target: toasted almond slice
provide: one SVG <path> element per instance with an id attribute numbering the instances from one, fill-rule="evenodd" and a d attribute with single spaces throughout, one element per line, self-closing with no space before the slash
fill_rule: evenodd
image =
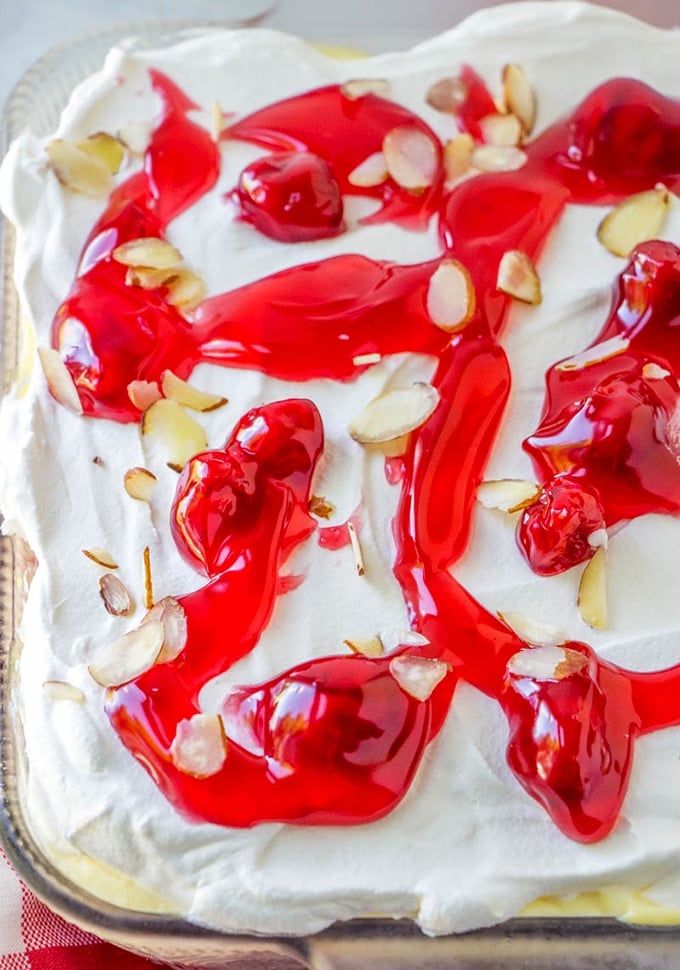
<path id="1" fill-rule="evenodd" d="M 141 426 L 142 435 L 159 442 L 164 451 L 166 460 L 183 466 L 191 457 L 207 448 L 207 441 L 204 429 L 192 418 L 188 415 L 176 401 L 161 399 L 150 406 L 143 414 Z"/>
<path id="2" fill-rule="evenodd" d="M 221 719 L 218 715 L 196 714 L 190 718 L 180 721 L 170 749 L 173 764 L 182 772 L 196 778 L 205 778 L 217 774 L 224 765 L 227 755 L 227 744 Z"/>
<path id="3" fill-rule="evenodd" d="M 533 305 L 539 305 L 542 299 L 540 281 L 536 269 L 527 254 L 520 250 L 512 250 L 504 252 L 499 265 L 497 281 L 497 288 L 501 291 L 522 302 Z"/>
<path id="4" fill-rule="evenodd" d="M 151 609 L 154 603 L 153 584 L 150 554 L 150 550 L 147 545 L 143 551 L 143 567 L 144 581 L 145 603 L 147 610 Z"/>
<path id="5" fill-rule="evenodd" d="M 155 603 L 147 613 L 142 622 L 144 623 L 154 620 L 160 621 L 164 631 L 164 639 L 162 648 L 157 659 L 157 663 L 165 663 L 170 662 L 178 657 L 186 645 L 188 628 L 186 613 L 183 607 L 175 598 L 168 596 Z"/>
<path id="6" fill-rule="evenodd" d="M 335 506 L 331 503 L 323 496 L 311 495 L 309 500 L 308 507 L 309 513 L 325 520 L 330 518 L 335 510 Z"/>
<path id="7" fill-rule="evenodd" d="M 450 669 L 447 664 L 439 660 L 409 655 L 400 655 L 391 660 L 389 668 L 392 675 L 404 692 L 420 701 L 427 701 L 437 686 L 445 677 Z"/>
<path id="8" fill-rule="evenodd" d="M 169 283 L 167 297 L 168 301 L 183 312 L 188 312 L 196 308 L 206 295 L 206 286 L 204 280 L 196 273 L 188 269 L 180 269 Z"/>
<path id="9" fill-rule="evenodd" d="M 430 278 L 426 299 L 426 304 L 429 317 L 436 326 L 449 333 L 454 333 L 464 328 L 474 313 L 476 305 L 475 289 L 469 272 L 460 262 L 454 259 L 443 260 Z"/>
<path id="10" fill-rule="evenodd" d="M 352 361 L 355 366 L 361 366 L 370 365 L 378 363 L 382 360 L 381 354 L 376 352 L 370 353 L 360 354 L 353 357 Z"/>
<path id="11" fill-rule="evenodd" d="M 371 658 L 379 657 L 384 655 L 384 646 L 379 636 L 363 637 L 348 639 L 343 641 L 353 652 Z"/>
<path id="12" fill-rule="evenodd" d="M 383 143 L 383 153 L 389 174 L 396 183 L 405 189 L 417 192 L 424 190 L 434 182 L 438 165 L 438 154 L 436 146 L 430 137 L 414 125 L 405 125 L 393 128 L 385 136 Z"/>
<path id="13" fill-rule="evenodd" d="M 143 267 L 128 267 L 125 279 L 126 285 L 140 288 L 147 290 L 170 286 L 177 278 L 179 270 L 175 268 L 155 269 Z"/>
<path id="14" fill-rule="evenodd" d="M 94 680 L 102 687 L 116 687 L 129 682 L 151 668 L 155 664 L 163 643 L 163 627 L 159 621 L 150 621 L 129 632 L 100 651 L 96 662 L 89 665 L 89 671 Z"/>
<path id="15" fill-rule="evenodd" d="M 113 187 L 112 175 L 106 165 L 99 159 L 79 149 L 72 143 L 63 139 L 54 139 L 45 147 L 50 167 L 62 185 L 71 190 L 87 196 L 97 198 L 107 195 Z"/>
<path id="16" fill-rule="evenodd" d="M 146 411 L 152 404 L 161 399 L 162 395 L 158 383 L 141 380 L 134 380 L 129 383 L 127 387 L 128 396 L 132 403 L 136 407 L 141 411 Z"/>
<path id="17" fill-rule="evenodd" d="M 178 249 L 163 239 L 156 237 L 140 237 L 123 243 L 114 249 L 112 255 L 114 260 L 123 265 L 130 267 L 143 267 L 151 269 L 170 269 L 178 266 L 182 261 L 182 257 Z"/>
<path id="18" fill-rule="evenodd" d="M 126 147 L 130 152 L 136 155 L 143 155 L 148 145 L 152 129 L 152 127 L 149 123 L 140 121 L 131 121 L 122 126 L 118 131 L 118 138 Z"/>
<path id="19" fill-rule="evenodd" d="M 593 628 L 604 629 L 608 626 L 608 607 L 606 583 L 606 551 L 603 547 L 599 547 L 584 569 L 580 580 L 578 592 L 578 606 L 582 619 Z"/>
<path id="20" fill-rule="evenodd" d="M 134 499 L 141 501 L 149 502 L 154 489 L 157 484 L 157 477 L 146 468 L 136 466 L 126 472 L 124 478 L 124 486 L 127 493 Z"/>
<path id="21" fill-rule="evenodd" d="M 536 483 L 527 480 L 511 479 L 502 479 L 500 480 L 487 480 L 478 486 L 476 494 L 477 499 L 485 508 L 496 509 L 510 513 L 520 510 L 535 500 L 541 490 Z"/>
<path id="22" fill-rule="evenodd" d="M 498 614 L 499 618 L 516 633 L 519 638 L 532 645 L 549 646 L 555 646 L 565 643 L 569 639 L 567 633 L 559 627 L 545 623 L 527 615 L 516 611 L 507 611 Z"/>
<path id="23" fill-rule="evenodd" d="M 447 185 L 451 185 L 458 181 L 470 168 L 475 145 L 473 137 L 468 133 L 460 133 L 445 143 L 443 153 L 443 162 Z"/>
<path id="24" fill-rule="evenodd" d="M 40 363 L 50 392 L 57 402 L 76 415 L 83 415 L 83 409 L 77 389 L 70 372 L 56 349 L 40 347 L 37 351 Z"/>
<path id="25" fill-rule="evenodd" d="M 370 401 L 354 419 L 347 430 L 353 439 L 361 443 L 370 444 L 390 441 L 416 429 L 426 422 L 439 404 L 439 392 L 431 385 L 424 382 L 418 382 L 409 386 L 395 388 Z"/>
<path id="26" fill-rule="evenodd" d="M 348 182 L 352 185 L 359 187 L 371 187 L 379 185 L 386 181 L 388 175 L 387 164 L 383 152 L 381 151 L 370 155 L 353 170 L 348 176 Z"/>
<path id="27" fill-rule="evenodd" d="M 542 681 L 548 680 L 559 681 L 582 669 L 588 662 L 587 656 L 579 651 L 550 644 L 545 644 L 523 649 L 511 657 L 507 665 L 508 673 L 519 678 L 529 677 L 533 680 Z"/>
<path id="28" fill-rule="evenodd" d="M 213 101 L 211 108 L 211 134 L 214 142 L 218 142 L 225 126 L 224 114 L 218 101 Z"/>
<path id="29" fill-rule="evenodd" d="M 361 576 L 365 575 L 366 570 L 363 552 L 357 531 L 354 524 L 351 520 L 347 522 L 347 529 L 358 575 Z"/>
<path id="30" fill-rule="evenodd" d="M 82 552 L 88 558 L 104 568 L 109 569 L 117 569 L 118 565 L 111 554 L 103 548 L 96 547 L 92 549 L 83 549 Z"/>
<path id="31" fill-rule="evenodd" d="M 627 258 L 637 244 L 659 237 L 663 230 L 670 204 L 670 194 L 664 185 L 630 196 L 617 205 L 599 224 L 596 237 L 604 247 L 614 255 Z"/>
<path id="32" fill-rule="evenodd" d="M 99 580 L 100 593 L 107 611 L 114 616 L 129 616 L 134 610 L 134 605 L 127 589 L 118 576 L 112 573 L 107 573 Z"/>
<path id="33" fill-rule="evenodd" d="M 382 97 L 386 97 L 390 91 L 390 86 L 388 80 L 377 78 L 361 78 L 350 80 L 344 83 L 341 88 L 342 94 L 350 100 L 356 100 L 367 95 L 376 95 Z"/>
<path id="34" fill-rule="evenodd" d="M 662 367 L 654 362 L 650 362 L 643 365 L 642 371 L 642 375 L 645 380 L 661 380 L 670 376 L 671 372 L 667 369 Z"/>
<path id="35" fill-rule="evenodd" d="M 382 442 L 376 444 L 377 449 L 387 458 L 398 458 L 404 456 L 408 450 L 411 439 L 411 434 L 410 432 L 392 439 L 388 441 Z"/>
<path id="36" fill-rule="evenodd" d="M 484 142 L 488 145 L 504 148 L 517 146 L 521 140 L 523 129 L 520 120 L 513 114 L 490 114 L 480 120 L 480 128 Z"/>
<path id="37" fill-rule="evenodd" d="M 229 400 L 224 397 L 199 390 L 177 376 L 171 370 L 167 370 L 162 373 L 161 384 L 163 394 L 167 399 L 172 400 L 183 406 L 203 413 L 213 411 L 227 404 Z"/>
<path id="38" fill-rule="evenodd" d="M 99 131 L 76 143 L 76 148 L 101 161 L 112 175 L 118 172 L 125 157 L 126 147 L 119 139 L 104 131 Z"/>
<path id="39" fill-rule="evenodd" d="M 468 87 L 460 77 L 444 77 L 432 84 L 426 94 L 426 101 L 429 106 L 440 112 L 454 114 L 459 110 L 464 103 L 468 95 Z"/>
<path id="40" fill-rule="evenodd" d="M 84 692 L 74 685 L 64 681 L 56 680 L 43 681 L 43 688 L 47 697 L 55 701 L 62 700 L 67 700 L 81 704 L 85 702 L 85 696 Z"/>
<path id="41" fill-rule="evenodd" d="M 587 538 L 588 545 L 592 548 L 596 549 L 601 547 L 606 550 L 608 547 L 608 534 L 606 528 L 601 528 L 595 530 L 588 535 Z"/>
<path id="42" fill-rule="evenodd" d="M 480 145 L 473 150 L 471 161 L 471 165 L 478 170 L 491 173 L 513 171 L 522 168 L 528 159 L 526 153 L 517 147 L 501 147 L 493 145 Z"/>
<path id="43" fill-rule="evenodd" d="M 616 335 L 579 353 L 556 364 L 554 370 L 563 371 L 579 370 L 602 362 L 625 352 L 630 344 L 630 339 L 621 335 Z"/>
<path id="44" fill-rule="evenodd" d="M 520 121 L 525 135 L 530 134 L 534 127 L 536 118 L 537 108 L 535 92 L 523 68 L 516 64 L 509 64 L 504 67 L 502 76 L 503 92 L 503 99 L 506 109 L 517 117 Z"/>

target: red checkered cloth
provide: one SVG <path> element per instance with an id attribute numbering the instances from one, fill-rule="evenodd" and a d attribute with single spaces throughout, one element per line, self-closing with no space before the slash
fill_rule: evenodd
<path id="1" fill-rule="evenodd" d="M 158 965 L 148 960 L 121 950 L 69 924 L 53 913 L 23 885 L 0 848 L 0 970 L 151 970 Z"/>

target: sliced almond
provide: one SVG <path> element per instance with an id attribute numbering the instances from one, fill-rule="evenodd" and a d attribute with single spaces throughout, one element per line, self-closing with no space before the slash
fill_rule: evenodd
<path id="1" fill-rule="evenodd" d="M 204 429 L 192 418 L 188 415 L 176 401 L 161 399 L 150 406 L 142 415 L 141 432 L 144 437 L 152 439 L 159 443 L 164 453 L 165 460 L 183 466 L 191 457 L 207 448 L 207 441 Z"/>
<path id="2" fill-rule="evenodd" d="M 563 629 L 536 619 L 520 612 L 512 611 L 506 611 L 498 614 L 499 618 L 522 640 L 533 645 L 550 646 L 555 646 L 565 643 L 569 639 L 567 634 Z"/>
<path id="3" fill-rule="evenodd" d="M 501 147 L 493 145 L 480 145 L 474 149 L 471 159 L 471 165 L 480 171 L 489 173 L 513 171 L 522 168 L 528 159 L 526 153 L 517 147 Z"/>
<path id="4" fill-rule="evenodd" d="M 484 481 L 478 486 L 476 494 L 477 500 L 487 509 L 497 509 L 505 512 L 512 513 L 520 510 L 533 502 L 541 490 L 536 483 L 527 480 L 513 479 L 502 479 Z"/>
<path id="5" fill-rule="evenodd" d="M 387 458 L 396 458 L 403 457 L 408 450 L 411 440 L 411 433 L 409 432 L 384 442 L 377 443 L 375 447 Z"/>
<path id="6" fill-rule="evenodd" d="M 473 137 L 468 133 L 460 133 L 445 143 L 443 151 L 443 160 L 446 183 L 451 186 L 470 170 L 475 145 Z"/>
<path id="7" fill-rule="evenodd" d="M 519 118 L 513 114 L 490 114 L 480 119 L 480 128 L 484 144 L 504 148 L 517 146 L 521 140 L 523 128 Z"/>
<path id="8" fill-rule="evenodd" d="M 385 651 L 382 641 L 377 635 L 372 637 L 345 639 L 343 642 L 348 646 L 353 653 L 360 654 L 367 657 L 372 658 L 383 656 Z"/>
<path id="9" fill-rule="evenodd" d="M 177 376 L 171 370 L 167 370 L 162 373 L 161 382 L 162 392 L 165 397 L 193 410 L 204 413 L 213 411 L 227 404 L 229 399 L 218 395 L 199 390 Z"/>
<path id="10" fill-rule="evenodd" d="M 420 192 L 434 183 L 438 166 L 438 155 L 437 148 L 429 136 L 414 125 L 406 125 L 393 128 L 385 136 L 383 143 L 383 153 L 389 174 L 398 185 L 410 191 Z"/>
<path id="11" fill-rule="evenodd" d="M 592 548 L 596 549 L 601 547 L 606 550 L 608 547 L 608 534 L 606 528 L 601 528 L 595 530 L 588 535 L 587 538 L 588 545 Z"/>
<path id="12" fill-rule="evenodd" d="M 467 99 L 468 89 L 464 81 L 459 77 L 444 77 L 432 84 L 426 94 L 426 101 L 429 106 L 440 112 L 454 114 L 458 112 Z"/>
<path id="13" fill-rule="evenodd" d="M 113 180 L 108 167 L 99 159 L 78 148 L 72 143 L 63 139 L 54 139 L 45 147 L 50 167 L 54 172 L 61 184 L 72 191 L 91 197 L 97 198 L 107 195 L 113 187 Z"/>
<path id="14" fill-rule="evenodd" d="M 118 616 L 127 616 L 134 612 L 134 605 L 127 589 L 118 576 L 112 573 L 107 573 L 99 580 L 100 593 L 106 609 L 111 615 Z"/>
<path id="15" fill-rule="evenodd" d="M 56 701 L 67 700 L 81 704 L 85 702 L 85 696 L 84 692 L 74 685 L 64 681 L 54 680 L 50 680 L 43 683 L 43 688 L 47 697 Z"/>
<path id="16" fill-rule="evenodd" d="M 347 529 L 358 575 L 361 576 L 365 575 L 366 570 L 363 552 L 356 528 L 352 521 L 347 521 Z"/>
<path id="17" fill-rule="evenodd" d="M 670 376 L 671 372 L 654 362 L 650 362 L 643 365 L 642 371 L 642 375 L 645 380 L 661 380 Z"/>
<path id="18" fill-rule="evenodd" d="M 128 267 L 125 279 L 126 285 L 141 288 L 145 290 L 150 290 L 162 287 L 169 287 L 177 278 L 179 271 L 177 268 L 172 268 L 156 269 L 144 267 Z"/>
<path id="19" fill-rule="evenodd" d="M 89 671 L 94 680 L 102 687 L 116 687 L 129 682 L 147 671 L 155 664 L 163 643 L 163 627 L 159 621 L 150 621 L 129 632 L 100 651 L 96 662 L 89 665 Z"/>
<path id="20" fill-rule="evenodd" d="M 153 583 L 151 565 L 150 550 L 147 545 L 143 551 L 143 567 L 144 581 L 145 603 L 147 610 L 151 609 L 154 603 Z"/>
<path id="21" fill-rule="evenodd" d="M 606 582 L 606 550 L 601 546 L 586 565 L 581 576 L 578 592 L 578 606 L 582 619 L 593 628 L 604 629 L 608 626 L 608 604 Z"/>
<path id="22" fill-rule="evenodd" d="M 530 258 L 522 250 L 511 250 L 504 253 L 499 264 L 497 283 L 497 288 L 501 291 L 522 302 L 533 305 L 540 304 L 542 299 L 540 281 L 536 270 Z"/>
<path id="23" fill-rule="evenodd" d="M 182 256 L 176 248 L 166 241 L 157 237 L 140 237 L 123 243 L 114 249 L 112 255 L 114 260 L 123 265 L 131 267 L 144 267 L 157 270 L 173 268 L 179 265 L 182 261 Z"/>
<path id="24" fill-rule="evenodd" d="M 221 719 L 218 715 L 196 714 L 190 718 L 180 721 L 170 751 L 173 763 L 178 770 L 195 778 L 205 778 L 217 774 L 224 765 L 227 755 L 227 743 Z"/>
<path id="25" fill-rule="evenodd" d="M 376 95 L 382 97 L 386 97 L 390 91 L 390 86 L 388 81 L 384 79 L 375 78 L 351 79 L 344 83 L 341 88 L 342 94 L 350 100 L 356 100 L 367 95 Z"/>
<path id="26" fill-rule="evenodd" d="M 183 651 L 187 641 L 188 627 L 186 613 L 183 607 L 175 598 L 168 596 L 155 603 L 147 613 L 142 623 L 154 620 L 160 621 L 163 627 L 164 635 L 163 645 L 157 659 L 157 663 L 168 663 L 177 658 Z"/>
<path id="27" fill-rule="evenodd" d="M 541 645 L 520 650 L 510 658 L 507 667 L 509 673 L 515 677 L 528 678 L 538 681 L 559 681 L 582 669 L 588 664 L 587 656 L 578 651 L 553 645 Z"/>
<path id="28" fill-rule="evenodd" d="M 50 392 L 56 401 L 68 410 L 77 415 L 83 415 L 83 409 L 77 389 L 70 372 L 56 349 L 48 348 L 38 348 L 37 353 Z"/>
<path id="29" fill-rule="evenodd" d="M 213 101 L 211 108 L 211 136 L 215 142 L 219 142 L 220 138 L 225 126 L 225 121 L 223 112 L 219 102 Z"/>
<path id="30" fill-rule="evenodd" d="M 122 126 L 118 131 L 118 137 L 130 152 L 136 155 L 143 155 L 148 145 L 152 129 L 151 125 L 146 122 L 138 121 L 131 121 Z"/>
<path id="31" fill-rule="evenodd" d="M 409 386 L 395 388 L 370 401 L 349 425 L 348 431 L 352 438 L 360 443 L 369 444 L 391 441 L 416 429 L 426 422 L 439 404 L 439 392 L 431 385 L 424 382 L 418 382 Z"/>
<path id="32" fill-rule="evenodd" d="M 117 569 L 118 565 L 112 555 L 106 550 L 102 548 L 96 547 L 92 549 L 83 549 L 82 552 L 88 558 L 104 568 L 109 569 Z"/>
<path id="33" fill-rule="evenodd" d="M 188 312 L 196 308 L 206 295 L 206 286 L 204 280 L 196 273 L 188 269 L 180 269 L 169 283 L 167 297 L 168 301 L 183 312 Z"/>
<path id="34" fill-rule="evenodd" d="M 158 480 L 156 476 L 146 468 L 137 466 L 130 469 L 125 473 L 124 480 L 124 486 L 127 493 L 133 498 L 140 501 L 149 502 Z"/>
<path id="35" fill-rule="evenodd" d="M 389 668 L 392 675 L 404 692 L 420 701 L 428 700 L 437 686 L 445 677 L 450 669 L 447 664 L 439 660 L 409 655 L 400 655 L 391 660 Z"/>
<path id="36" fill-rule="evenodd" d="M 132 403 L 136 407 L 141 411 L 146 411 L 152 404 L 161 399 L 162 395 L 158 383 L 141 380 L 134 380 L 128 384 L 127 389 L 128 396 Z"/>
<path id="37" fill-rule="evenodd" d="M 474 313 L 476 306 L 475 290 L 469 271 L 456 259 L 447 259 L 442 261 L 430 279 L 426 299 L 426 306 L 429 317 L 436 326 L 449 333 L 454 333 L 464 328 Z"/>
<path id="38" fill-rule="evenodd" d="M 602 362 L 625 352 L 630 344 L 630 339 L 621 335 L 617 335 L 593 346 L 576 355 L 558 362 L 555 366 L 555 370 L 562 371 L 580 370 Z"/>
<path id="39" fill-rule="evenodd" d="M 425 646 L 430 644 L 430 640 L 419 632 L 408 629 L 406 630 L 398 631 L 398 644 L 406 646 Z"/>
<path id="40" fill-rule="evenodd" d="M 355 366 L 364 366 L 379 363 L 382 359 L 381 353 L 373 352 L 371 353 L 360 354 L 353 357 L 352 361 Z"/>
<path id="41" fill-rule="evenodd" d="M 600 242 L 610 253 L 622 257 L 628 257 L 633 249 L 640 243 L 657 238 L 661 235 L 670 205 L 670 193 L 664 185 L 630 196 L 617 205 L 599 224 L 596 236 Z"/>
<path id="42" fill-rule="evenodd" d="M 535 92 L 523 68 L 516 64 L 507 64 L 503 70 L 502 79 L 504 104 L 508 111 L 515 115 L 520 121 L 525 135 L 529 135 L 533 130 L 536 120 L 537 106 Z"/>
<path id="43" fill-rule="evenodd" d="M 388 177 L 388 171 L 387 166 L 383 152 L 381 151 L 370 155 L 353 170 L 348 176 L 348 182 L 352 185 L 359 187 L 373 187 L 382 184 Z"/>
<path id="44" fill-rule="evenodd" d="M 119 139 L 104 131 L 100 131 L 89 136 L 85 139 L 76 142 L 76 148 L 97 159 L 104 164 L 112 175 L 118 172 L 125 157 L 126 147 Z"/>
<path id="45" fill-rule="evenodd" d="M 323 496 L 311 495 L 308 504 L 308 511 L 317 517 L 327 520 L 331 517 L 335 510 L 335 506 L 331 503 Z"/>

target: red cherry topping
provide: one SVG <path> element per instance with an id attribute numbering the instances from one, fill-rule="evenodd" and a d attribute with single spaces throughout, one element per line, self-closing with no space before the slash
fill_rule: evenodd
<path id="1" fill-rule="evenodd" d="M 328 162 L 316 155 L 306 152 L 276 152 L 256 160 L 242 172 L 234 195 L 240 205 L 244 218 L 270 238 L 289 243 L 335 237 L 344 230 L 343 205 L 339 185 Z"/>
<path id="2" fill-rule="evenodd" d="M 588 486 L 568 477 L 557 477 L 544 484 L 537 499 L 523 510 L 517 529 L 517 539 L 520 548 L 534 572 L 545 576 L 557 574 L 591 558 L 595 551 L 595 546 L 589 543 L 589 537 L 598 530 L 605 528 L 605 522 L 599 498 Z"/>

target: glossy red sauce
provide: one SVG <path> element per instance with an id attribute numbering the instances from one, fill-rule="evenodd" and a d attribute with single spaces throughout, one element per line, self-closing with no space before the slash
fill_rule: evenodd
<path id="1" fill-rule="evenodd" d="M 483 610 L 449 572 L 468 544 L 475 494 L 503 417 L 512 379 L 499 341 L 509 301 L 495 289 L 497 266 L 507 248 L 524 249 L 535 261 L 567 202 L 608 202 L 661 181 L 675 187 L 680 177 L 680 106 L 634 81 L 609 81 L 527 148 L 528 163 L 516 173 L 478 176 L 443 194 L 441 170 L 425 193 L 409 193 L 390 181 L 362 191 L 382 205 L 371 218 L 422 228 L 433 215 L 438 219 L 443 255 L 454 254 L 470 269 L 477 293 L 477 312 L 465 331 L 452 337 L 430 324 L 424 305 L 428 282 L 439 261 L 405 267 L 350 254 L 294 268 L 202 302 L 190 326 L 167 302 L 163 291 L 135 291 L 110 254 L 125 239 L 165 233 L 168 222 L 214 185 L 219 167 L 218 149 L 186 113 L 193 107 L 170 81 L 153 74 L 165 111 L 147 152 L 144 171 L 119 186 L 88 241 L 77 280 L 54 322 L 54 340 L 72 372 L 87 414 L 125 421 L 139 418 L 126 393 L 132 379 L 157 380 L 166 367 L 186 378 L 199 360 L 250 368 L 298 383 L 317 376 L 349 382 L 363 370 L 353 359 L 367 353 L 425 352 L 436 356 L 440 404 L 390 472 L 400 492 L 394 570 L 407 604 L 411 627 L 429 639 L 426 647 L 403 646 L 396 652 L 443 660 L 450 670 L 426 701 L 414 700 L 389 672 L 392 657 L 330 656 L 300 665 L 265 683 L 229 691 L 222 712 L 229 747 L 224 767 L 212 777 L 197 779 L 175 768 L 170 750 L 178 722 L 198 712 L 200 687 L 255 647 L 286 585 L 279 572 L 294 548 L 309 538 L 316 525 L 307 512 L 311 479 L 324 442 L 317 408 L 304 398 L 275 402 L 248 412 L 222 449 L 195 456 L 182 473 L 171 515 L 178 551 L 209 578 L 206 587 L 180 598 L 188 619 L 188 641 L 181 655 L 109 693 L 106 707 L 117 733 L 175 806 L 191 817 L 240 827 L 272 819 L 306 824 L 367 822 L 386 814 L 406 793 L 425 748 L 445 720 L 459 678 L 497 700 L 509 723 L 508 763 L 519 781 L 568 836 L 585 842 L 600 839 L 614 827 L 626 792 L 636 735 L 680 722 L 679 669 L 636 675 L 601 661 L 585 643 L 567 645 L 583 662 L 563 680 L 539 680 L 508 674 L 507 660 L 526 645 L 496 617 Z M 615 304 L 601 336 L 629 335 L 626 353 L 578 371 L 550 369 L 542 423 L 526 444 L 541 481 L 563 497 L 572 527 L 568 536 L 553 515 L 558 570 L 581 559 L 572 551 L 590 528 L 653 511 L 678 512 L 679 491 L 675 416 L 680 365 L 675 329 L 680 319 L 680 252 L 668 243 L 641 245 L 617 284 Z M 406 110 L 373 94 L 354 100 L 330 86 L 265 108 L 235 123 L 223 137 L 243 139 L 277 152 L 311 152 L 328 163 L 343 194 L 356 191 L 347 178 L 396 125 L 411 125 L 437 141 L 428 126 Z M 457 116 L 459 127 L 475 134 L 492 98 L 471 70 L 464 74 L 469 96 Z M 651 360 L 669 373 L 660 378 L 643 369 Z"/>

